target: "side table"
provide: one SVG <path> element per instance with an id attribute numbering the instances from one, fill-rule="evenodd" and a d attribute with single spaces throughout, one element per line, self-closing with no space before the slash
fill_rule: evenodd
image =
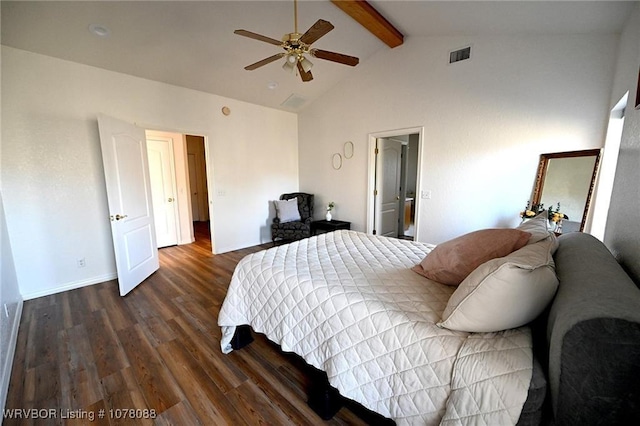
<path id="1" fill-rule="evenodd" d="M 319 231 L 326 232 L 330 232 L 342 229 L 346 230 L 350 230 L 351 222 L 336 220 L 326 221 L 328 220 L 319 220 L 311 222 L 311 231 L 312 235 L 317 235 Z"/>

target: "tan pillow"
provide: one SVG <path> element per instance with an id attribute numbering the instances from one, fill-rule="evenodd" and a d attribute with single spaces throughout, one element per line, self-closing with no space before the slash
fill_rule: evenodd
<path id="1" fill-rule="evenodd" d="M 522 326 L 532 321 L 543 311 L 554 296 L 559 284 L 555 272 L 555 265 L 551 254 L 557 246 L 557 240 L 553 234 L 546 239 L 526 246 L 505 257 L 488 261 L 476 269 L 465 279 L 451 296 L 443 313 L 443 319 L 438 326 L 453 330 L 471 332 L 494 332 Z"/>
<path id="2" fill-rule="evenodd" d="M 530 238 L 531 234 L 520 230 L 506 229 L 488 229 L 472 232 L 438 245 L 417 265 L 412 270 L 436 282 L 449 285 L 458 285 L 475 269 L 480 265 L 491 259 L 505 256 L 526 245 Z"/>
<path id="3" fill-rule="evenodd" d="M 529 240 L 528 244 L 532 244 L 547 238 L 550 234 L 554 234 L 548 229 L 548 213 L 546 209 L 533 218 L 525 221 L 515 228 L 532 234 Z"/>

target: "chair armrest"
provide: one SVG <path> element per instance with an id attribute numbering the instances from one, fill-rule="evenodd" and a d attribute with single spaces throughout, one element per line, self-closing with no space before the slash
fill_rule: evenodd
<path id="1" fill-rule="evenodd" d="M 549 383 L 555 424 L 635 424 L 640 417 L 640 383 L 637 378 L 640 361 L 640 290 L 617 262 L 606 246 L 588 233 L 564 233 L 559 239 L 559 247 L 554 256 L 556 271 L 560 284 L 548 315 L 547 338 L 549 353 Z"/>

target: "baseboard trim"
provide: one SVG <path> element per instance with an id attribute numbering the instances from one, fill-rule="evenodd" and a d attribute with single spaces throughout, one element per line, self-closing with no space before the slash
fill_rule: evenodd
<path id="1" fill-rule="evenodd" d="M 13 324 L 7 350 L 6 356 L 3 367 L 0 385 L 0 409 L 3 414 L 4 411 L 8 394 L 8 389 L 10 381 L 14 357 L 18 338 L 18 333 L 22 314 L 23 302 L 21 299 L 18 303 L 16 311 L 16 317 Z"/>
<path id="2" fill-rule="evenodd" d="M 117 278 L 117 273 L 111 273 L 97 276 L 84 280 L 75 281 L 56 287 L 30 293 L 22 294 L 24 300 L 28 300 L 50 295 L 87 286 L 104 282 L 113 280 Z"/>

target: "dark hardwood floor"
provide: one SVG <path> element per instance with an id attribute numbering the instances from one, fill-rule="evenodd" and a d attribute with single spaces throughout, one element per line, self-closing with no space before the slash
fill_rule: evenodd
<path id="1" fill-rule="evenodd" d="M 197 226 L 196 243 L 160 249 L 160 269 L 125 297 L 119 297 L 117 282 L 112 281 L 28 301 L 24 303 L 6 408 L 14 416 L 19 408 L 23 417 L 36 415 L 45 418 L 16 420 L 5 417 L 4 424 L 167 424 L 184 425 L 269 424 L 366 424 L 350 410 L 344 407 L 331 421 L 324 422 L 306 405 L 306 388 L 309 380 L 303 371 L 301 362 L 279 351 L 278 347 L 257 334 L 251 346 L 223 355 L 219 347 L 220 331 L 216 320 L 234 268 L 242 257 L 270 246 L 259 246 L 220 255 L 212 255 L 207 226 Z M 144 410 L 155 410 L 156 419 L 140 418 L 152 413 Z M 54 409 L 48 416 L 44 409 Z"/>

